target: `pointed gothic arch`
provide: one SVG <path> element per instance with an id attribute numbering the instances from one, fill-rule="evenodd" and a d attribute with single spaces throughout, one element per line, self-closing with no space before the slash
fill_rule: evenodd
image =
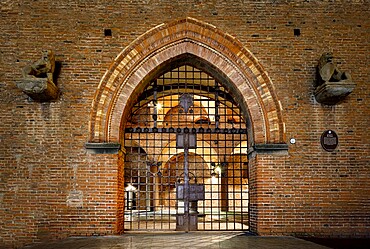
<path id="1" fill-rule="evenodd" d="M 192 18 L 188 18 L 172 22 L 161 24 L 144 33 L 123 50 L 115 59 L 100 81 L 92 106 L 89 128 L 90 135 L 89 142 L 121 143 L 124 121 L 137 97 L 152 78 L 174 65 L 189 63 L 207 72 L 230 88 L 237 100 L 242 103 L 241 109 L 248 123 L 249 133 L 248 145 L 285 143 L 285 130 L 281 105 L 276 95 L 272 82 L 257 59 L 234 37 L 211 25 Z"/>

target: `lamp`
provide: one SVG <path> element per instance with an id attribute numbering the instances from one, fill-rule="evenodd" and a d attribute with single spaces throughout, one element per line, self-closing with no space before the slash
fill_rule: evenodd
<path id="1" fill-rule="evenodd" d="M 135 188 L 130 182 L 127 187 L 126 186 L 125 191 L 134 192 L 138 191 L 137 190 L 136 186 Z"/>
<path id="2" fill-rule="evenodd" d="M 222 176 L 222 174 L 227 164 L 226 162 L 219 163 L 217 164 L 213 162 L 211 162 L 212 169 L 211 170 L 211 177 L 214 178 L 219 177 L 217 176 Z"/>
<path id="3" fill-rule="evenodd" d="M 215 162 L 211 162 L 212 169 L 211 170 L 211 176 L 212 178 L 216 178 L 216 177 L 220 176 L 221 172 L 222 172 L 220 164 L 215 165 L 217 164 Z"/>

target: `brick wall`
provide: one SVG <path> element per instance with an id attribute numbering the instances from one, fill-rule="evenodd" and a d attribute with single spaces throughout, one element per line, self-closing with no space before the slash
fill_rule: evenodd
<path id="1" fill-rule="evenodd" d="M 281 104 L 287 139 L 294 137 L 298 142 L 289 145 L 288 155 L 280 156 L 259 154 L 252 160 L 251 189 L 251 197 L 253 228 L 261 234 L 369 237 L 369 136 L 367 131 L 369 126 L 369 55 L 369 4 L 365 1 L 200 1 L 119 1 L 65 1 L 12 1 L 4 0 L 0 7 L 0 215 L 0 246 L 11 247 L 73 235 L 114 234 L 123 226 L 117 222 L 122 204 L 117 193 L 118 181 L 122 176 L 122 165 L 117 166 L 118 155 L 88 155 L 82 145 L 90 139 L 89 126 L 91 108 L 99 83 L 115 58 L 122 50 L 141 35 L 161 23 L 192 17 L 216 26 L 219 30 L 231 34 L 256 57 L 273 84 L 273 90 Z M 57 83 L 62 93 L 58 101 L 42 104 L 31 101 L 14 84 L 21 76 L 21 69 L 30 62 L 38 59 L 42 49 L 52 49 L 61 67 Z M 317 61 L 323 52 L 332 51 L 340 69 L 350 72 L 357 85 L 354 91 L 344 102 L 332 107 L 319 105 L 314 99 L 313 90 Z M 327 129 L 335 130 L 339 137 L 339 147 L 333 152 L 325 152 L 320 145 L 320 134 Z M 112 36 L 105 36 L 104 29 L 112 30 Z"/>

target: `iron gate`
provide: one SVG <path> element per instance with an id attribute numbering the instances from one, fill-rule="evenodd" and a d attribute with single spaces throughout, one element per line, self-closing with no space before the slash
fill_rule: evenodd
<path id="1" fill-rule="evenodd" d="M 249 219 L 248 214 L 248 176 L 246 123 L 240 113 L 240 109 L 229 91 L 205 72 L 188 65 L 183 65 L 160 76 L 143 91 L 133 108 L 125 129 L 125 146 L 126 152 L 124 168 L 125 190 L 125 230 L 248 230 Z"/>

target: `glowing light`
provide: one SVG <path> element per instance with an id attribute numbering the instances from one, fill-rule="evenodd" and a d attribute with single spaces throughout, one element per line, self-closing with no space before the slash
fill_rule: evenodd
<path id="1" fill-rule="evenodd" d="M 163 106 L 162 105 L 161 103 L 157 103 L 156 108 L 158 109 L 156 110 L 161 110 Z"/>

